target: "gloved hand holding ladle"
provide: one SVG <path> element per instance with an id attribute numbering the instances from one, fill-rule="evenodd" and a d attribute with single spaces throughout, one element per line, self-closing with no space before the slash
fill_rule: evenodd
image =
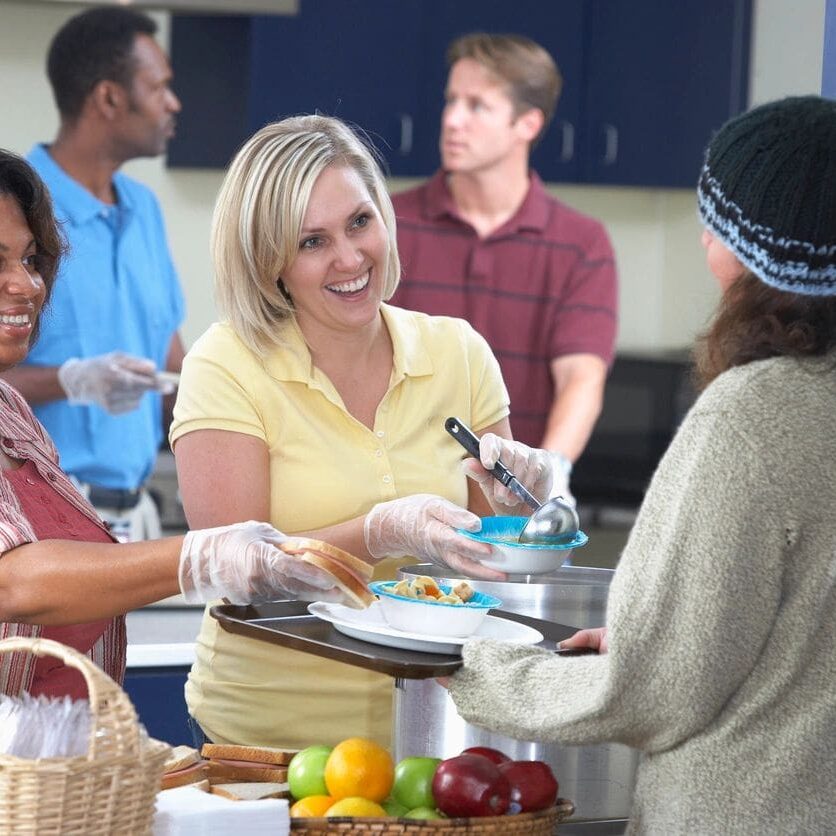
<path id="1" fill-rule="evenodd" d="M 489 473 L 533 509 L 533 513 L 520 534 L 518 542 L 536 544 L 562 544 L 572 540 L 578 534 L 579 520 L 575 509 L 561 498 L 556 497 L 542 503 L 525 488 L 500 460 Z M 445 423 L 445 429 L 454 438 L 475 458 L 480 459 L 480 442 L 477 436 L 458 419 L 451 417 Z"/>

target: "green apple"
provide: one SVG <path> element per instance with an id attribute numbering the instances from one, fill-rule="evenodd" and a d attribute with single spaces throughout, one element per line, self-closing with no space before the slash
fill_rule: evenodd
<path id="1" fill-rule="evenodd" d="M 290 761 L 287 778 L 290 792 L 293 798 L 297 800 L 315 795 L 329 795 L 324 778 L 325 765 L 333 748 L 325 745 L 314 745 L 299 751 Z"/>
<path id="2" fill-rule="evenodd" d="M 391 795 L 409 810 L 426 807 L 434 809 L 436 804 L 432 791 L 432 783 L 437 767 L 441 762 L 441 758 L 411 756 L 403 759 L 396 765 L 394 775 L 394 782 Z"/>

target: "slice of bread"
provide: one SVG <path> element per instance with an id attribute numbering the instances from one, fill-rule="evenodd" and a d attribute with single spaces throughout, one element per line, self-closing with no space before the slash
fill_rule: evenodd
<path id="1" fill-rule="evenodd" d="M 284 783 L 287 779 L 287 766 L 269 766 L 265 764 L 254 764 L 247 762 L 219 760 L 211 760 L 207 762 L 209 770 L 209 779 L 212 784 L 228 782 L 273 782 Z"/>
<path id="2" fill-rule="evenodd" d="M 200 760 L 200 754 L 197 749 L 184 745 L 178 745 L 172 749 L 169 757 L 164 764 L 164 772 L 170 772 L 182 769 L 195 763 Z"/>
<path id="3" fill-rule="evenodd" d="M 368 588 L 368 584 L 372 577 L 373 569 L 370 564 L 331 544 L 311 538 L 297 537 L 282 542 L 279 547 L 288 554 L 296 556 L 330 575 L 334 580 L 336 585 L 344 594 L 346 604 L 355 608 L 363 609 L 374 603 L 375 597 Z"/>
<path id="4" fill-rule="evenodd" d="M 206 743 L 202 748 L 200 753 L 204 758 L 230 760 L 264 764 L 281 765 L 287 765 L 293 757 L 300 750 L 271 747 L 262 747 L 224 744 Z"/>
<path id="5" fill-rule="evenodd" d="M 319 553 L 336 561 L 346 567 L 366 583 L 372 579 L 373 567 L 367 562 L 332 544 L 312 538 L 296 537 L 282 542 L 279 547 L 288 554 L 301 554 L 305 552 Z"/>
<path id="6" fill-rule="evenodd" d="M 209 763 L 206 761 L 200 761 L 178 770 L 164 773 L 161 780 L 161 789 L 164 790 L 192 784 L 200 783 L 209 779 L 210 775 Z"/>
<path id="7" fill-rule="evenodd" d="M 211 793 L 234 800 L 256 800 L 268 798 L 289 798 L 289 788 L 287 783 L 273 782 L 242 782 L 240 783 L 224 783 L 214 784 L 211 788 Z"/>
<path id="8" fill-rule="evenodd" d="M 337 586 L 341 589 L 345 596 L 345 604 L 357 609 L 364 609 L 368 607 L 375 601 L 375 597 L 365 582 L 354 574 L 344 565 L 327 556 L 314 552 L 307 551 L 298 555 L 299 558 L 323 570 L 333 577 Z"/>

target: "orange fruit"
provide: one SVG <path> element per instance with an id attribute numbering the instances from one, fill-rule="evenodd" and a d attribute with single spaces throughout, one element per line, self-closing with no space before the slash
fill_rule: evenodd
<path id="1" fill-rule="evenodd" d="M 380 805 L 370 800 L 360 797 L 346 797 L 334 803 L 325 813 L 326 816 L 382 817 L 387 817 L 388 815 L 385 809 Z"/>
<path id="2" fill-rule="evenodd" d="M 321 817 L 325 815 L 327 810 L 334 804 L 335 800 L 333 797 L 326 795 L 315 795 L 308 796 L 294 803 L 290 810 L 291 817 Z"/>
<path id="3" fill-rule="evenodd" d="M 393 785 L 394 777 L 394 763 L 388 751 L 373 741 L 362 738 L 349 738 L 337 744 L 332 751 L 325 765 L 325 783 L 329 794 L 338 800 L 350 797 L 361 797 L 376 802 L 381 802 L 388 797 Z"/>

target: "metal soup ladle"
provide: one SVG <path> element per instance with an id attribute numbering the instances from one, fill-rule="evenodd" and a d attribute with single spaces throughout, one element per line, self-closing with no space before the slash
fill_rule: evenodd
<path id="1" fill-rule="evenodd" d="M 489 473 L 503 485 L 524 501 L 534 511 L 518 537 L 519 543 L 542 544 L 561 544 L 572 540 L 577 534 L 579 527 L 579 519 L 575 509 L 560 497 L 550 499 L 544 503 L 540 503 L 518 480 L 500 460 Z M 479 439 L 469 428 L 456 418 L 450 417 L 445 422 L 445 429 L 454 438 L 475 458 L 480 459 Z"/>

